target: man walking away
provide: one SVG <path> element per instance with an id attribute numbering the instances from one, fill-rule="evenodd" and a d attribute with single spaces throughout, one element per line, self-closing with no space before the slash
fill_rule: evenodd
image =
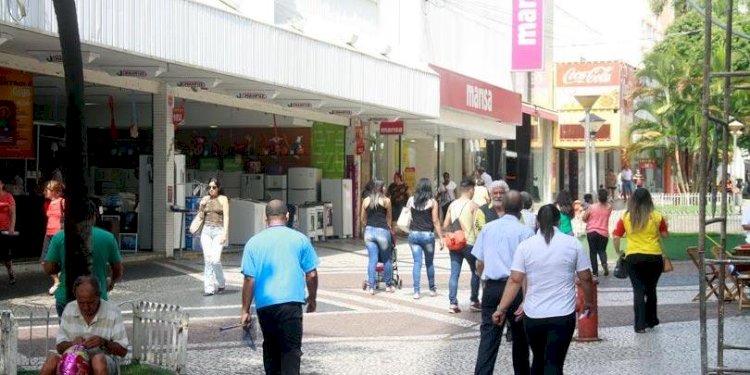
<path id="1" fill-rule="evenodd" d="M 318 280 L 316 271 L 319 261 L 315 251 L 309 239 L 299 232 L 287 227 L 288 215 L 287 205 L 280 200 L 272 200 L 266 207 L 266 217 L 268 228 L 252 237 L 244 247 L 241 268 L 242 273 L 245 277 L 243 285 L 242 298 L 241 325 L 247 326 L 251 323 L 250 307 L 255 297 L 257 315 L 264 338 L 263 348 L 265 374 L 300 374 L 302 327 L 302 305 L 307 301 L 307 313 L 315 312 Z M 305 301 L 305 285 L 307 286 L 308 297 Z"/>
<path id="2" fill-rule="evenodd" d="M 475 368 L 475 374 L 492 374 L 493 372 L 502 336 L 502 326 L 493 325 L 492 316 L 502 295 L 511 272 L 511 264 L 518 245 L 523 241 L 533 236 L 534 232 L 527 226 L 520 223 L 521 211 L 523 207 L 523 201 L 519 192 L 512 190 L 504 195 L 503 205 L 505 213 L 502 217 L 486 225 L 479 235 L 471 254 L 477 258 L 477 272 L 481 274 L 484 285 L 482 297 L 482 322 L 480 328 L 480 341 Z M 512 349 L 513 365 L 515 374 L 529 374 L 529 348 L 522 322 L 516 320 L 514 315 L 523 301 L 522 294 L 518 294 L 511 306 L 507 311 L 507 319 L 511 321 L 511 326 L 513 334 Z"/>

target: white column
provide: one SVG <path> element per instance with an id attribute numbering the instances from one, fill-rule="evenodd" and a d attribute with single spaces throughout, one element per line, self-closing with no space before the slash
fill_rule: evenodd
<path id="1" fill-rule="evenodd" d="M 175 100 L 170 87 L 166 84 L 162 84 L 158 93 L 153 96 L 153 204 L 152 208 L 153 216 L 153 249 L 155 253 L 162 252 L 168 257 L 172 257 L 174 252 L 174 214 L 169 209 L 169 198 L 174 199 L 175 190 L 174 173 L 174 128 L 172 122 L 172 111 Z"/>

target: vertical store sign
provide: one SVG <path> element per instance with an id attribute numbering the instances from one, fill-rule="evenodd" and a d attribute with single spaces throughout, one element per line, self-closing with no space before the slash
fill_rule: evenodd
<path id="1" fill-rule="evenodd" d="M 543 43 L 544 35 L 543 28 L 544 24 L 543 9 L 544 0 L 513 0 L 512 13 L 512 62 L 511 69 L 514 71 L 538 71 L 544 69 L 543 48 Z"/>
<path id="2" fill-rule="evenodd" d="M 7 158 L 15 158 L 34 159 L 33 127 L 33 90 L 33 74 L 9 69 L 0 68 L 0 157 Z"/>

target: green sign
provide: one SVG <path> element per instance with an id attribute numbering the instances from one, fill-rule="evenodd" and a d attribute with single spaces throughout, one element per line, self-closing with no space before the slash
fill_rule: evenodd
<path id="1" fill-rule="evenodd" d="M 345 155 L 345 127 L 325 123 L 315 122 L 312 128 L 311 151 L 312 167 L 322 169 L 322 178 L 327 179 L 340 179 L 344 177 Z"/>

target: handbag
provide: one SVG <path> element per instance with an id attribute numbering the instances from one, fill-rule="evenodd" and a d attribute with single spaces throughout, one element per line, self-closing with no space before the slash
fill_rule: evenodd
<path id="1" fill-rule="evenodd" d="M 671 262 L 670 258 L 665 255 L 662 255 L 663 263 L 663 268 L 662 272 L 665 273 L 672 272 L 674 269 L 672 262 Z"/>
<path id="2" fill-rule="evenodd" d="M 624 256 L 620 256 L 617 261 L 615 267 L 613 274 L 616 278 L 620 279 L 624 279 L 628 277 L 627 265 L 627 261 L 626 261 Z"/>
<path id="3" fill-rule="evenodd" d="M 453 220 L 446 230 L 443 236 L 445 243 L 449 250 L 454 251 L 461 251 L 466 247 L 467 243 L 467 238 L 459 219 L 462 212 L 466 205 L 470 201 L 467 201 L 461 209 L 457 218 Z"/>
<path id="4" fill-rule="evenodd" d="M 191 222 L 189 228 L 190 233 L 194 235 L 195 235 L 199 234 L 202 230 L 204 223 L 204 214 L 202 211 L 195 215 L 195 216 Z"/>
<path id="5" fill-rule="evenodd" d="M 404 233 L 408 233 L 410 229 L 410 225 L 412 221 L 411 209 L 407 205 L 402 209 L 397 221 L 397 228 Z"/>

